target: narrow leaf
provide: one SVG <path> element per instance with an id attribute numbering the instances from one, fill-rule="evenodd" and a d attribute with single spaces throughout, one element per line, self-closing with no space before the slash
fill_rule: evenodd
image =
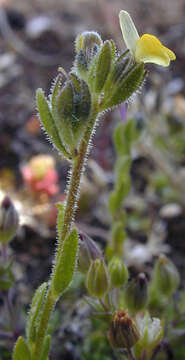
<path id="1" fill-rule="evenodd" d="M 46 281 L 45 283 L 41 284 L 37 290 L 36 291 L 33 298 L 30 310 L 27 321 L 27 326 L 26 331 L 27 337 L 30 342 L 32 342 L 34 341 L 36 336 L 37 324 L 39 316 L 40 311 L 44 301 L 44 297 L 46 292 L 47 285 Z"/>
<path id="2" fill-rule="evenodd" d="M 112 55 L 112 47 L 110 42 L 109 41 L 105 41 L 99 54 L 97 65 L 95 71 L 95 92 L 101 92 L 101 91 L 103 88 L 110 71 L 111 67 Z"/>
<path id="3" fill-rule="evenodd" d="M 58 95 L 60 90 L 61 90 L 62 76 L 61 74 L 58 74 L 55 80 L 54 84 L 52 88 L 51 99 L 51 101 L 52 111 L 55 105 L 56 99 Z"/>
<path id="4" fill-rule="evenodd" d="M 58 262 L 54 276 L 53 283 L 53 288 L 55 295 L 59 296 L 65 291 L 72 281 L 73 275 L 75 271 L 77 259 L 78 243 L 78 233 L 76 229 L 73 229 L 70 233 L 65 239 L 63 243 L 63 246 L 59 261 Z"/>
<path id="5" fill-rule="evenodd" d="M 58 239 L 62 238 L 61 237 L 63 223 L 64 217 L 64 213 L 65 207 L 63 203 L 57 203 L 56 205 L 58 210 L 57 223 L 57 231 Z"/>
<path id="6" fill-rule="evenodd" d="M 109 209 L 112 216 L 114 217 L 118 211 L 120 211 L 123 201 L 127 195 L 130 190 L 130 182 L 127 178 L 127 181 L 126 181 L 117 187 L 111 194 L 109 198 Z"/>
<path id="7" fill-rule="evenodd" d="M 121 186 L 121 184 L 127 182 L 129 180 L 130 172 L 131 158 L 128 156 L 122 156 L 117 159 L 115 169 L 117 179 L 116 180 L 116 186 Z"/>
<path id="8" fill-rule="evenodd" d="M 120 122 L 116 127 L 114 131 L 114 142 L 118 155 L 125 155 L 124 147 L 125 135 L 124 137 L 125 124 Z"/>
<path id="9" fill-rule="evenodd" d="M 73 98 L 73 90 L 72 86 L 70 82 L 69 83 L 68 81 L 59 94 L 56 99 L 55 105 L 53 109 L 53 116 L 58 133 L 61 140 L 68 152 L 73 153 L 75 149 L 76 143 L 75 145 L 72 130 L 72 123 L 73 105 L 74 107 Z"/>
<path id="10" fill-rule="evenodd" d="M 13 360 L 31 360 L 31 355 L 27 344 L 23 338 L 23 337 L 20 336 L 17 341 L 14 349 L 13 356 Z"/>
<path id="11" fill-rule="evenodd" d="M 71 158 L 70 154 L 67 152 L 63 145 L 61 141 L 55 124 L 50 110 L 49 106 L 42 89 L 38 89 L 36 93 L 36 100 L 39 114 L 41 122 L 47 134 L 50 138 L 53 143 L 56 147 L 65 157 L 70 158 Z"/>
<path id="12" fill-rule="evenodd" d="M 41 355 L 39 358 L 39 360 L 48 360 L 48 356 L 50 348 L 51 338 L 51 336 L 49 335 L 47 335 L 44 341 L 43 348 Z"/>
<path id="13" fill-rule="evenodd" d="M 140 63 L 142 64 L 134 65 L 132 69 L 129 70 L 127 74 L 123 74 L 123 78 L 119 79 L 119 83 L 116 83 L 113 91 L 112 92 L 112 96 L 109 97 L 102 106 L 102 110 L 104 110 L 120 104 L 128 99 L 139 89 L 143 82 L 145 76 L 144 67 L 144 63 Z"/>

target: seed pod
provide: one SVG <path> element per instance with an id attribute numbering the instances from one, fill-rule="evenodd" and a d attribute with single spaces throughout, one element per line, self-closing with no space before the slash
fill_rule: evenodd
<path id="1" fill-rule="evenodd" d="M 144 273 L 140 273 L 137 277 L 129 282 L 125 290 L 124 298 L 126 306 L 127 306 L 128 310 L 132 312 L 132 313 L 136 313 L 142 310 L 146 307 L 148 300 L 148 288 L 147 281 L 146 277 Z"/>
<path id="2" fill-rule="evenodd" d="M 164 255 L 160 255 L 155 265 L 154 272 L 154 284 L 155 288 L 159 290 L 162 294 L 168 297 L 169 297 L 175 292 L 179 285 L 180 280 L 179 273 L 177 269 L 173 263 Z"/>
<path id="3" fill-rule="evenodd" d="M 96 260 L 92 261 L 87 274 L 86 285 L 90 295 L 96 298 L 101 298 L 105 296 L 109 289 L 109 278 L 107 268 L 102 258 L 97 258 Z"/>
<path id="4" fill-rule="evenodd" d="M 128 270 L 126 266 L 125 266 L 120 258 L 116 256 L 114 256 L 111 260 L 108 266 L 108 268 L 110 275 L 111 285 L 114 287 L 120 287 L 125 284 L 128 280 Z"/>
<path id="5" fill-rule="evenodd" d="M 2 202 L 0 208 L 0 242 L 5 243 L 6 243 L 12 239 L 16 233 L 18 229 L 19 223 L 19 217 L 17 211 L 14 206 L 11 200 L 8 196 L 5 196 L 5 197 Z"/>
<path id="6" fill-rule="evenodd" d="M 134 321 L 128 316 L 128 312 L 126 311 L 120 310 L 115 313 L 114 318 L 110 326 L 109 335 L 109 340 L 111 344 L 114 348 L 121 348 L 119 349 L 125 348 L 129 349 L 136 344 L 136 343 L 139 339 L 139 332 Z"/>

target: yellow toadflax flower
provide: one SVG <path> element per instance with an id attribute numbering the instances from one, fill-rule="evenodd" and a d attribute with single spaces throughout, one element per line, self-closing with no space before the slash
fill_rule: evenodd
<path id="1" fill-rule="evenodd" d="M 136 62 L 152 63 L 157 64 L 163 66 L 168 66 L 171 60 L 175 60 L 176 57 L 173 51 L 164 46 L 156 36 L 149 34 L 145 34 L 139 37 L 137 30 L 128 12 L 121 10 L 119 15 L 121 31 L 122 31 L 123 38 L 127 47 L 131 52 Z"/>

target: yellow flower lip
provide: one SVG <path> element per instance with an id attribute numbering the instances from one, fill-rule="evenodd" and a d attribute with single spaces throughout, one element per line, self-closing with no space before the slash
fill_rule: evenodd
<path id="1" fill-rule="evenodd" d="M 121 31 L 122 31 L 123 38 L 127 47 L 131 52 L 136 62 L 152 63 L 163 66 L 169 66 L 171 60 L 175 60 L 176 57 L 173 51 L 164 46 L 156 36 L 149 34 L 145 34 L 140 37 L 134 24 L 128 12 L 121 10 L 119 15 Z"/>

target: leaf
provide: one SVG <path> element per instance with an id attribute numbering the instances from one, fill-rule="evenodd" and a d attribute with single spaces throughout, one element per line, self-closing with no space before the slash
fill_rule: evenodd
<path id="1" fill-rule="evenodd" d="M 120 104 L 128 99 L 139 89 L 142 84 L 146 74 L 144 70 L 144 65 L 142 62 L 141 64 L 133 65 L 133 66 L 127 73 L 123 73 L 123 75 L 119 80 L 119 82 L 116 82 L 113 87 L 112 94 L 111 96 L 107 97 L 106 101 L 102 105 L 102 109 L 100 110 L 105 110 L 112 107 Z"/>
<path id="2" fill-rule="evenodd" d="M 127 182 L 128 180 L 129 182 L 131 160 L 129 156 L 122 156 L 117 159 L 115 168 L 116 176 L 117 176 L 116 183 L 117 186 L 121 186 L 122 184 Z"/>
<path id="3" fill-rule="evenodd" d="M 110 194 L 109 201 L 109 209 L 112 216 L 114 217 L 118 211 L 120 211 L 123 201 L 127 195 L 130 189 L 130 181 L 128 178 L 127 181 L 126 181 L 120 185 Z"/>
<path id="4" fill-rule="evenodd" d="M 63 145 L 61 141 L 55 124 L 49 106 L 42 89 L 38 89 L 36 93 L 36 100 L 39 114 L 41 122 L 47 134 L 48 135 L 55 146 L 65 157 L 70 158 L 71 158 L 71 156 L 66 150 Z"/>
<path id="5" fill-rule="evenodd" d="M 94 78 L 95 91 L 96 93 L 100 93 L 103 88 L 110 71 L 111 67 L 112 55 L 112 44 L 108 40 L 104 42 L 104 43 L 99 54 L 98 55 L 98 59 L 95 71 L 95 80 Z"/>
<path id="6" fill-rule="evenodd" d="M 62 76 L 62 74 L 58 74 L 54 82 L 54 84 L 52 88 L 51 96 L 50 100 L 51 98 L 51 102 L 52 110 L 53 110 L 55 105 L 56 99 L 58 95 L 60 90 L 61 90 Z"/>
<path id="7" fill-rule="evenodd" d="M 56 99 L 54 108 L 53 109 L 53 116 L 56 127 L 60 138 L 62 142 L 62 143 L 69 153 L 73 154 L 74 151 L 76 146 L 73 135 L 72 130 L 72 117 L 74 106 L 74 98 L 73 100 L 74 93 L 72 85 L 69 80 L 60 92 Z"/>
<path id="8" fill-rule="evenodd" d="M 127 121 L 125 122 L 127 123 L 119 123 L 116 128 L 114 132 L 114 145 L 115 143 L 116 150 L 119 156 L 126 155 L 130 155 L 130 151 L 132 142 L 133 141 L 135 140 L 137 136 L 136 131 L 135 125 L 133 120 L 131 119 Z"/>
<path id="9" fill-rule="evenodd" d="M 54 275 L 53 282 L 53 289 L 55 296 L 59 296 L 67 289 L 71 282 L 75 271 L 77 259 L 78 245 L 78 233 L 76 229 L 73 229 L 70 233 L 65 239 L 63 243 L 63 246 L 59 261 L 58 262 Z"/>
<path id="10" fill-rule="evenodd" d="M 34 341 L 36 337 L 37 324 L 41 308 L 43 304 L 46 291 L 47 287 L 47 283 L 45 282 L 39 286 L 34 295 L 31 306 L 28 316 L 27 321 L 27 326 L 26 330 L 27 338 L 29 342 L 34 342 Z"/>
<path id="11" fill-rule="evenodd" d="M 40 355 L 39 360 L 48 360 L 48 356 L 50 348 L 51 338 L 50 334 L 49 336 L 48 334 L 45 338 L 42 351 L 41 356 Z"/>
<path id="12" fill-rule="evenodd" d="M 64 203 L 60 203 L 62 202 L 56 204 L 58 210 L 57 223 L 57 231 L 58 239 L 62 238 L 61 237 L 62 231 L 63 222 L 64 218 L 64 212 L 65 208 Z"/>
<path id="13" fill-rule="evenodd" d="M 20 336 L 17 341 L 14 348 L 13 355 L 13 360 L 31 360 L 31 355 L 27 344 L 23 338 L 23 337 Z"/>

